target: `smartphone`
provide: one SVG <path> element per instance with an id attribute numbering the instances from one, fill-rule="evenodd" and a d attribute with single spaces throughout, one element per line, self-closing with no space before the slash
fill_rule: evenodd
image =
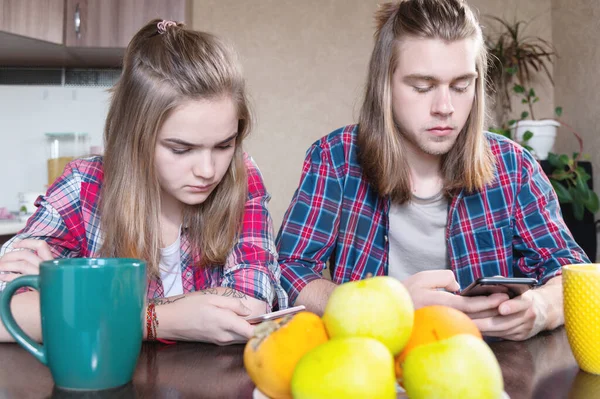
<path id="1" fill-rule="evenodd" d="M 521 295 L 528 290 L 538 284 L 537 278 L 526 278 L 508 277 L 496 276 L 494 277 L 487 277 L 479 278 L 459 293 L 463 296 L 486 296 L 495 293 L 507 293 L 511 299 L 512 298 Z"/>
<path id="2" fill-rule="evenodd" d="M 245 318 L 250 324 L 258 324 L 263 321 L 277 319 L 284 316 L 297 313 L 306 309 L 304 305 L 297 306 L 281 310 L 269 313 L 267 313 L 257 316 Z"/>

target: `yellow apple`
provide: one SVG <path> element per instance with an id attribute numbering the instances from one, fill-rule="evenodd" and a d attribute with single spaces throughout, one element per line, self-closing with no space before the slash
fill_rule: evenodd
<path id="1" fill-rule="evenodd" d="M 301 358 L 294 371 L 291 383 L 291 390 L 294 399 L 388 399 L 396 398 L 394 363 L 393 357 L 387 348 L 377 340 L 370 338 L 356 337 L 352 338 L 343 338 L 331 340 L 313 349 Z"/>
<path id="2" fill-rule="evenodd" d="M 336 287 L 332 293 L 326 306 L 323 318 L 328 334 L 332 339 L 340 337 L 370 337 L 381 341 L 394 356 L 401 351 L 410 337 L 413 326 L 414 308 L 410 295 L 403 285 L 396 279 L 385 275 L 354 282 L 349 282 Z"/>
<path id="3" fill-rule="evenodd" d="M 500 367 L 495 356 L 487 344 L 479 338 L 465 334 L 460 334 L 449 338 L 416 347 L 409 352 L 403 364 L 403 385 L 410 399 L 435 399 L 439 398 L 452 399 L 500 399 L 503 395 L 503 380 Z"/>

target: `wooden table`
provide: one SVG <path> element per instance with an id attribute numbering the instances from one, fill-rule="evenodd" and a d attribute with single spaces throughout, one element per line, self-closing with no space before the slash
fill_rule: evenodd
<path id="1" fill-rule="evenodd" d="M 133 382 L 122 388 L 101 394 L 89 395 L 71 394 L 54 389 L 49 371 L 24 350 L 15 344 L 0 344 L 0 398 L 71 398 L 75 397 L 112 398 L 251 398 L 254 387 L 244 369 L 242 359 L 243 345 L 219 347 L 213 345 L 193 343 L 178 343 L 172 346 L 144 344 Z M 496 342 L 490 344 L 502 367 L 506 391 L 512 399 L 538 398 L 543 399 L 561 398 L 578 399 L 600 398 L 600 376 L 592 376 L 579 370 L 571 353 L 563 328 L 550 333 L 544 333 L 525 342 Z"/>

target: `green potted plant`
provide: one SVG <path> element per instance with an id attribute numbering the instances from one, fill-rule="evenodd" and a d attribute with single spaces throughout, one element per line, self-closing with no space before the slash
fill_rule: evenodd
<path id="1" fill-rule="evenodd" d="M 539 120 L 535 120 L 533 104 L 540 101 L 533 88 L 528 89 L 516 83 L 513 88 L 514 93 L 521 97 L 521 103 L 527 105 L 528 110 L 522 112 L 518 120 L 512 120 L 508 122 L 511 130 L 511 134 L 516 141 L 525 143 L 528 149 L 532 151 L 537 159 L 543 160 L 547 159 L 555 141 L 558 127 L 561 125 L 558 119 L 550 118 Z M 561 117 L 562 112 L 562 107 L 555 107 L 555 118 Z"/>
<path id="2" fill-rule="evenodd" d="M 580 135 L 568 124 L 558 119 L 562 114 L 562 108 L 558 106 L 555 110 L 556 119 L 552 120 L 571 131 L 578 143 L 579 151 L 570 156 L 566 154 L 557 154 L 550 152 L 551 144 L 545 142 L 545 156 L 540 160 L 546 160 L 553 169 L 547 172 L 548 177 L 556 193 L 561 204 L 571 204 L 573 215 L 576 220 L 582 220 L 586 209 L 592 214 L 598 212 L 600 206 L 597 194 L 591 189 L 588 183 L 591 177 L 587 171 L 579 163 L 583 153 L 583 141 Z M 536 134 L 520 123 L 530 115 L 527 111 L 523 111 L 519 120 L 510 120 L 500 128 L 490 128 L 490 131 L 501 134 L 509 138 L 513 138 L 528 150 L 535 152 L 539 155 L 540 151 L 532 148 L 531 143 L 536 136 Z M 516 94 L 522 95 L 524 104 L 528 104 L 531 112 L 533 109 L 532 104 L 539 100 L 533 89 L 527 90 L 515 84 L 514 90 Z M 515 135 L 515 130 L 520 133 Z"/>
<path id="3" fill-rule="evenodd" d="M 489 55 L 487 75 L 490 83 L 489 88 L 493 94 L 503 113 L 502 118 L 506 119 L 506 112 L 512 111 L 511 104 L 511 90 L 515 84 L 525 87 L 531 86 L 532 76 L 542 73 L 553 85 L 554 81 L 549 69 L 557 54 L 551 43 L 537 36 L 525 36 L 524 32 L 529 24 L 524 21 L 516 21 L 512 22 L 493 16 L 485 17 L 500 26 L 499 32 L 486 31 L 484 40 Z"/>
<path id="4" fill-rule="evenodd" d="M 544 124 L 548 124 L 553 131 L 549 133 L 540 132 L 536 126 L 540 120 L 536 120 L 535 105 L 540 99 L 532 86 L 533 75 L 540 75 L 547 78 L 553 86 L 554 83 L 549 69 L 557 55 L 553 45 L 539 37 L 523 35 L 527 24 L 523 21 L 510 22 L 493 16 L 490 19 L 498 24 L 501 30 L 496 34 L 490 33 L 486 35 L 486 45 L 490 56 L 488 70 L 490 95 L 496 99 L 496 112 L 499 120 L 504 121 L 500 126 L 489 130 L 503 135 L 516 141 L 536 155 L 557 194 L 564 219 L 575 239 L 594 262 L 597 247 L 594 215 L 600 208 L 597 194 L 591 188 L 592 163 L 582 160 L 583 144 L 581 137 L 575 130 L 561 119 L 562 107 L 556 107 L 554 118 L 548 118 Z M 579 151 L 571 155 L 550 153 L 556 134 L 556 129 L 559 124 L 571 131 L 578 143 Z M 511 113 L 511 99 L 520 98 L 520 104 L 525 107 L 516 119 L 508 120 Z"/>
<path id="5" fill-rule="evenodd" d="M 555 141 L 557 129 L 560 125 L 554 118 L 536 119 L 534 111 L 534 104 L 540 100 L 531 86 L 533 76 L 540 73 L 547 77 L 552 84 L 554 83 L 549 69 L 556 55 L 554 47 L 547 41 L 539 37 L 523 34 L 528 24 L 524 21 L 511 22 L 494 16 L 487 17 L 500 26 L 500 32 L 496 34 L 490 33 L 486 35 L 485 42 L 489 54 L 488 73 L 490 84 L 490 90 L 496 99 L 501 119 L 506 119 L 506 115 L 512 110 L 511 103 L 511 93 L 521 97 L 521 104 L 526 105 L 528 109 L 522 112 L 519 119 L 510 121 L 497 130 L 504 132 L 531 150 L 538 159 L 546 159 Z"/>
<path id="6" fill-rule="evenodd" d="M 563 218 L 577 243 L 581 246 L 592 262 L 596 262 L 597 244 L 595 214 L 600 208 L 598 195 L 592 190 L 591 182 L 592 164 L 588 161 L 581 161 L 586 158 L 582 156 L 583 143 L 581 138 L 567 123 L 561 122 L 563 126 L 568 127 L 577 139 L 579 146 L 579 151 L 571 155 L 550 153 L 547 161 L 541 161 L 542 168 L 548 177 L 557 195 L 561 208 Z"/>
<path id="7" fill-rule="evenodd" d="M 584 167 L 579 164 L 582 155 L 583 147 L 583 142 L 581 136 L 569 127 L 579 143 L 579 151 L 574 153 L 571 157 L 566 154 L 560 154 L 550 153 L 548 157 L 548 162 L 554 169 L 548 176 L 561 204 L 571 204 L 574 217 L 578 220 L 582 220 L 586 209 L 593 215 L 600 210 L 600 204 L 598 195 L 591 189 L 588 183 L 591 177 Z"/>

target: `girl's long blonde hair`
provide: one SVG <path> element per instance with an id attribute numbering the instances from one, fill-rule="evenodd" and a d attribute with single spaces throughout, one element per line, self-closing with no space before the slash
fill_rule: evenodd
<path id="1" fill-rule="evenodd" d="M 366 177 L 381 196 L 389 196 L 395 202 L 402 204 L 411 198 L 411 185 L 408 165 L 406 160 L 404 138 L 397 128 L 392 109 L 392 76 L 396 65 L 398 41 L 405 37 L 440 39 L 447 41 L 455 41 L 473 37 L 478 43 L 478 55 L 476 61 L 477 76 L 473 107 L 465 125 L 452 149 L 442 157 L 442 173 L 444 180 L 444 191 L 447 197 L 460 188 L 471 192 L 481 189 L 493 179 L 494 167 L 493 157 L 483 133 L 483 129 L 486 113 L 485 92 L 487 55 L 481 29 L 473 12 L 463 0 L 402 0 L 398 2 L 383 4 L 376 15 L 377 26 L 374 49 L 371 57 L 364 101 L 360 112 L 358 134 L 358 156 Z"/>
<path id="2" fill-rule="evenodd" d="M 200 258 L 199 267 L 223 264 L 239 233 L 247 194 L 247 179 L 242 147 L 243 140 L 249 133 L 252 121 L 240 66 L 234 51 L 213 35 L 186 29 L 182 24 L 159 24 L 160 20 L 152 20 L 133 37 L 125 53 L 122 75 L 112 91 L 112 98 L 104 130 L 105 154 L 103 161 L 104 176 L 100 203 L 103 243 L 99 253 L 106 257 L 133 257 L 148 261 L 149 277 L 157 277 L 161 244 L 159 216 L 161 206 L 159 185 L 154 163 L 158 132 L 164 121 L 176 107 L 189 100 L 214 99 L 229 96 L 237 105 L 239 129 L 233 159 L 223 179 L 203 204 L 185 207 L 183 219 L 192 248 L 193 257 Z"/>

